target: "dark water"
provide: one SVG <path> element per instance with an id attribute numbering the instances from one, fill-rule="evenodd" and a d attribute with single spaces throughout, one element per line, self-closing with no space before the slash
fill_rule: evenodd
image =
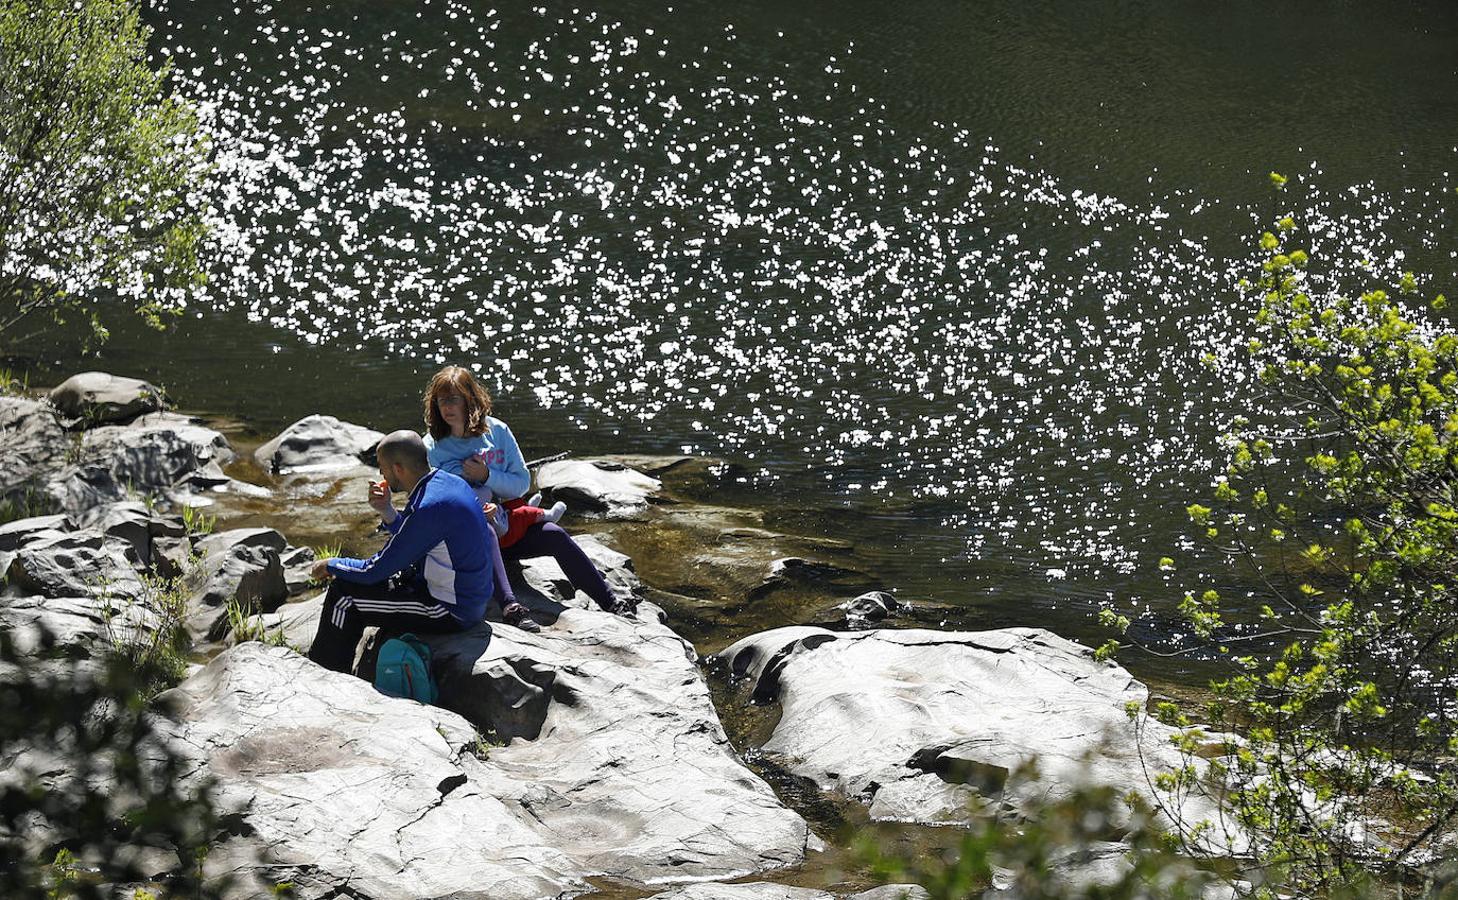
<path id="1" fill-rule="evenodd" d="M 1089 611 L 1108 598 L 1167 607 L 1187 575 L 1159 576 L 1156 559 L 1180 554 L 1183 504 L 1207 492 L 1216 433 L 1251 402 L 1244 385 L 1198 366 L 1199 355 L 1239 345 L 1249 316 L 1232 287 L 1248 271 L 1260 225 L 1288 210 L 1303 221 L 1301 236 L 1359 289 L 1413 267 L 1432 291 L 1455 292 L 1454 171 L 1458 166 L 1458 8 L 1450 3 L 1333 3 L 1305 12 L 1252 2 L 741 3 L 492 5 L 434 0 L 417 3 L 159 3 L 150 11 L 157 53 L 173 58 L 183 90 L 202 104 L 218 153 L 214 279 L 169 336 L 123 326 L 94 365 L 160 379 L 188 406 L 245 415 L 266 431 L 318 410 L 382 428 L 414 425 L 422 380 L 444 361 L 475 367 L 530 452 L 689 451 L 744 462 L 746 498 L 775 506 L 780 523 L 852 537 L 903 596 L 948 604 L 951 624 L 1035 623 L 1087 635 Z M 73 346 L 45 347 L 37 378 L 78 366 Z M 1293 176 L 1280 198 L 1265 183 L 1270 169 Z"/>

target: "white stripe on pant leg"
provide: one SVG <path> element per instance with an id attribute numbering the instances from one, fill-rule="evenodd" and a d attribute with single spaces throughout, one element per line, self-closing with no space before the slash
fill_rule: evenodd
<path id="1" fill-rule="evenodd" d="M 347 612 L 347 606 L 351 606 L 355 603 L 354 598 L 348 596 L 341 596 L 337 602 L 331 616 L 331 622 L 337 628 L 343 629 L 345 616 Z"/>
<path id="2" fill-rule="evenodd" d="M 378 613 L 402 613 L 434 618 L 450 617 L 450 611 L 442 605 L 415 601 L 400 601 L 376 598 L 351 598 L 353 607 L 361 612 Z"/>
<path id="3" fill-rule="evenodd" d="M 448 610 L 438 604 L 409 601 L 403 602 L 377 599 L 373 600 L 361 599 L 356 598 L 355 608 L 363 612 L 398 612 L 423 615 L 435 617 L 441 614 L 448 614 Z"/>

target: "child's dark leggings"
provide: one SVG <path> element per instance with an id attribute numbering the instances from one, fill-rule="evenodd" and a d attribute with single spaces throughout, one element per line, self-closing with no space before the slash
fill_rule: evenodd
<path id="1" fill-rule="evenodd" d="M 601 607 L 608 608 L 614 603 L 611 590 L 591 560 L 564 529 L 554 523 L 545 522 L 533 526 L 514 544 L 500 550 L 501 556 L 508 560 L 518 560 L 546 556 L 553 557 L 575 589 L 582 591 Z"/>

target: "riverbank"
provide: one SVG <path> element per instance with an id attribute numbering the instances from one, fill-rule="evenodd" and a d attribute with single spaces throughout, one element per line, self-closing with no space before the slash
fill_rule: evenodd
<path id="1" fill-rule="evenodd" d="M 231 422 L 190 420 L 149 403 L 150 386 L 113 381 L 65 415 L 38 399 L 0 397 L 0 428 L 13 466 L 0 489 L 27 514 L 0 528 L 0 560 L 7 575 L 3 613 L 12 628 L 51 627 L 76 655 L 96 656 L 117 636 L 101 607 L 122 603 L 138 632 L 164 626 L 153 586 L 163 578 L 183 597 L 196 663 L 159 701 L 196 774 L 220 781 L 220 802 L 249 828 L 221 836 L 208 865 L 295 885 L 301 896 L 400 896 L 422 891 L 470 896 L 557 896 L 607 890 L 612 896 L 643 897 L 673 882 L 780 881 L 845 896 L 871 887 L 869 874 L 842 850 L 851 830 L 878 821 L 883 839 L 927 847 L 946 841 L 975 794 L 994 794 L 1011 815 L 1032 796 L 1069 789 L 1078 761 L 1097 748 L 1107 761 L 1102 776 L 1126 788 L 1134 756 L 1161 757 L 1162 733 L 1131 734 L 1123 706 L 1148 699 L 1144 685 L 1082 647 L 1035 628 L 963 632 L 932 629 L 937 611 L 900 601 L 857 565 L 851 543 L 767 529 L 763 511 L 715 502 L 734 466 L 694 457 L 571 459 L 539 468 L 538 486 L 571 508 L 567 523 L 616 589 L 642 598 L 636 619 L 613 618 L 575 594 L 552 562 L 533 560 L 513 573 L 519 596 L 546 627 L 534 636 L 494 621 L 464 635 L 434 639 L 442 709 L 381 697 L 363 680 L 321 671 L 296 653 L 310 641 L 321 597 L 304 573 L 321 546 L 365 553 L 377 542 L 363 497 L 374 433 L 325 416 L 308 417 L 266 442 Z M 1066 761 L 1035 782 L 1019 782 L 1017 761 L 1034 753 Z M 737 896 L 744 888 L 723 888 L 694 898 Z M 368 679 L 373 641 L 359 663 Z"/>

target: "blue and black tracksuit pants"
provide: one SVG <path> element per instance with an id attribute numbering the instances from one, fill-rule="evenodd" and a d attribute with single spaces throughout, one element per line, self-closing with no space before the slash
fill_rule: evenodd
<path id="1" fill-rule="evenodd" d="M 362 584 L 335 578 L 327 592 L 317 633 L 308 656 L 322 666 L 339 672 L 351 672 L 358 643 L 366 626 L 377 626 L 394 632 L 439 633 L 464 630 L 467 626 L 457 620 L 449 607 L 430 596 L 418 582 Z"/>

